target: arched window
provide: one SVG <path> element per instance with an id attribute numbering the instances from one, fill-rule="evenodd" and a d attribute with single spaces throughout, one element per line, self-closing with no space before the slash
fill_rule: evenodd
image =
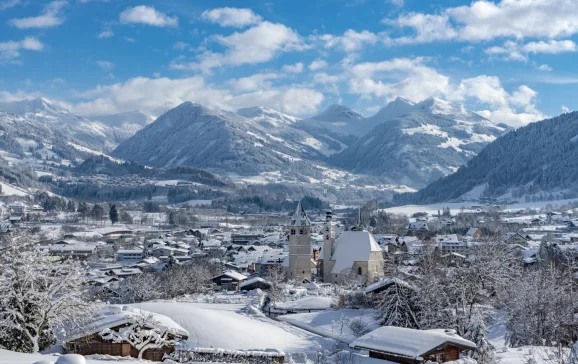
<path id="1" fill-rule="evenodd" d="M 362 268 L 360 267 L 358 267 L 358 275 L 362 275 Z"/>
<path id="2" fill-rule="evenodd" d="M 330 239 L 329 235 L 326 235 L 326 239 L 329 240 Z"/>

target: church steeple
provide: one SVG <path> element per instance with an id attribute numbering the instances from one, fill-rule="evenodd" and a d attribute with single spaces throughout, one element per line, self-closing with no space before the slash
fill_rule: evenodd
<path id="1" fill-rule="evenodd" d="M 291 221 L 290 225 L 293 226 L 297 226 L 301 227 L 306 226 L 310 226 L 311 222 L 302 206 L 301 201 L 299 201 L 295 212 L 292 218 L 291 217 Z"/>

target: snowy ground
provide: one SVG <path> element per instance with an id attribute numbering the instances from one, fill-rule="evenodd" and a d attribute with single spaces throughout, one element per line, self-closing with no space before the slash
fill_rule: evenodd
<path id="1" fill-rule="evenodd" d="M 390 213 L 410 215 L 417 212 L 426 212 L 429 214 L 437 214 L 437 212 L 443 208 L 450 208 L 451 215 L 461 212 L 462 208 L 466 212 L 474 212 L 471 208 L 472 205 L 479 206 L 482 204 L 474 202 L 459 202 L 457 203 L 442 203 L 426 205 L 407 205 L 388 208 L 382 210 Z M 549 205 L 553 206 L 553 207 L 565 205 L 574 202 L 578 202 L 578 199 L 569 199 L 567 200 L 548 201 L 538 202 L 522 202 L 518 203 L 501 205 L 505 210 L 528 209 L 539 209 L 544 208 Z"/>
<path id="2" fill-rule="evenodd" d="M 279 350 L 289 353 L 306 353 L 310 356 L 317 352 L 319 348 L 331 348 L 333 341 L 310 333 L 283 322 L 276 321 L 265 316 L 259 311 L 247 307 L 247 304 L 225 304 L 162 301 L 158 302 L 149 302 L 132 305 L 143 309 L 168 316 L 188 331 L 190 336 L 186 343 L 188 347 L 209 347 L 225 349 L 263 350 L 270 348 Z"/>
<path id="3" fill-rule="evenodd" d="M 356 338 L 353 334 L 350 328 L 349 322 L 354 319 L 358 319 L 362 320 L 368 330 L 372 330 L 378 328 L 379 326 L 376 320 L 376 311 L 365 309 L 360 310 L 352 309 L 343 309 L 339 310 L 332 310 L 310 313 L 296 314 L 279 316 L 278 319 L 311 332 L 349 344 Z"/>

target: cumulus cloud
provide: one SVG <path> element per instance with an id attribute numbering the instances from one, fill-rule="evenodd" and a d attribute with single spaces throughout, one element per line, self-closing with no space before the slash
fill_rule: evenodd
<path id="1" fill-rule="evenodd" d="M 150 111 L 161 107 L 173 107 L 185 101 L 193 101 L 214 108 L 233 111 L 239 108 L 260 105 L 270 107 L 285 112 L 298 115 L 317 111 L 324 98 L 323 94 L 315 90 L 305 87 L 288 85 L 276 88 L 265 83 L 265 89 L 249 92 L 245 91 L 251 89 L 250 84 L 258 78 L 231 81 L 241 86 L 239 90 L 234 90 L 230 87 L 220 87 L 206 82 L 202 76 L 195 76 L 186 78 L 172 79 L 164 77 L 154 78 L 138 77 L 130 79 L 123 83 L 118 83 L 107 85 L 100 85 L 95 88 L 77 95 L 88 100 L 75 105 L 74 110 L 80 114 L 89 115 L 98 115 L 136 110 Z"/>
<path id="2" fill-rule="evenodd" d="M 568 113 L 572 111 L 567 107 L 568 106 L 563 105 L 562 104 L 561 110 L 562 108 L 562 113 Z"/>
<path id="3" fill-rule="evenodd" d="M 477 0 L 468 5 L 448 8 L 437 14 L 414 13 L 404 14 L 392 21 L 385 18 L 384 22 L 394 24 L 402 28 L 411 28 L 415 33 L 411 36 L 401 37 L 393 40 L 400 43 L 420 43 L 444 40 L 485 41 L 501 37 L 510 37 L 520 39 L 528 37 L 547 38 L 551 39 L 566 36 L 575 35 L 578 31 L 578 8 L 573 1 L 561 0 L 526 0 L 522 1 L 504 0 L 493 2 L 482 0 Z"/>
<path id="4" fill-rule="evenodd" d="M 223 8 L 217 8 L 204 11 L 201 15 L 201 19 L 207 22 L 217 24 L 223 27 L 230 27 L 241 28 L 261 22 L 262 18 L 250 9 L 244 8 L 237 8 L 225 7 Z"/>
<path id="5" fill-rule="evenodd" d="M 311 37 L 315 40 L 319 40 L 324 43 L 324 47 L 327 49 L 335 48 L 340 49 L 346 52 L 351 52 L 359 50 L 365 45 L 371 45 L 378 42 L 379 38 L 377 34 L 364 30 L 359 32 L 349 29 L 341 36 L 338 36 L 327 34 Z"/>
<path id="6" fill-rule="evenodd" d="M 506 60 L 527 61 L 529 53 L 536 54 L 542 53 L 545 54 L 555 54 L 567 52 L 576 52 L 578 48 L 575 42 L 571 40 L 548 40 L 550 41 L 529 42 L 525 44 L 521 44 L 513 41 L 507 41 L 501 46 L 495 46 L 485 49 L 485 53 L 494 56 L 499 56 Z"/>
<path id="7" fill-rule="evenodd" d="M 537 70 L 542 71 L 549 72 L 553 70 L 553 68 L 547 64 L 543 64 L 536 67 Z"/>
<path id="8" fill-rule="evenodd" d="M 20 56 L 20 50 L 41 51 L 44 49 L 44 45 L 36 38 L 32 37 L 27 37 L 20 41 L 14 41 L 0 42 L 0 63 L 12 61 Z"/>
<path id="9" fill-rule="evenodd" d="M 64 22 L 64 18 L 62 15 L 62 9 L 67 3 L 67 1 L 56 0 L 49 3 L 45 6 L 40 16 L 33 17 L 17 18 L 9 20 L 10 24 L 20 29 L 39 28 L 49 28 L 59 26 Z"/>
<path id="10" fill-rule="evenodd" d="M 225 53 L 218 53 L 210 51 L 206 51 L 197 56 L 196 62 L 183 62 L 180 58 L 171 62 L 170 68 L 175 69 L 201 70 L 207 72 L 214 68 L 226 66 L 237 66 L 245 64 L 255 64 L 267 62 L 284 52 L 305 50 L 307 47 L 302 38 L 298 33 L 282 24 L 266 22 L 265 21 L 255 26 L 250 28 L 243 32 L 236 32 L 228 36 L 216 35 L 210 39 L 218 43 L 226 48 Z"/>
<path id="11" fill-rule="evenodd" d="M 125 23 L 142 24 L 159 27 L 176 27 L 178 24 L 178 17 L 170 17 L 150 6 L 140 5 L 134 7 L 130 7 L 126 9 L 120 14 L 119 19 L 121 23 Z"/>
<path id="12" fill-rule="evenodd" d="M 311 71 L 315 71 L 326 68 L 328 67 L 328 63 L 324 60 L 320 59 L 315 59 L 317 60 L 312 61 L 308 67 Z"/>
<path id="13" fill-rule="evenodd" d="M 284 72 L 293 73 L 299 73 L 303 72 L 304 68 L 304 64 L 301 62 L 299 62 L 293 65 L 285 65 L 282 67 L 282 71 Z"/>
<path id="14" fill-rule="evenodd" d="M 479 114 L 497 122 L 502 122 L 515 126 L 523 125 L 545 118 L 544 114 L 537 109 L 537 92 L 524 85 L 510 93 L 503 88 L 498 77 L 485 75 L 459 80 L 453 80 L 449 77 L 438 72 L 426 64 L 426 58 L 396 58 L 380 62 L 367 62 L 349 65 L 346 69 L 348 80 L 349 91 L 367 99 L 383 99 L 389 101 L 398 96 L 417 102 L 429 97 L 437 97 L 459 103 L 469 103 L 484 107 Z"/>
<path id="15" fill-rule="evenodd" d="M 264 74 L 257 74 L 246 77 L 236 79 L 228 81 L 227 84 L 235 90 L 243 92 L 253 91 L 261 89 L 269 89 L 272 85 L 271 81 L 282 77 L 278 74 L 274 73 L 266 73 Z"/>

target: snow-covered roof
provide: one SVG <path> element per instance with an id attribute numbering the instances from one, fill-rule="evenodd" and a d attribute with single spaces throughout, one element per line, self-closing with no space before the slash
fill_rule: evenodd
<path id="1" fill-rule="evenodd" d="M 372 234 L 367 231 L 344 231 L 335 242 L 334 246 L 335 246 L 331 259 L 335 261 L 331 274 L 338 274 L 345 270 L 353 267 L 354 262 L 359 261 L 368 261 L 371 252 L 381 252 L 382 250 L 373 237 Z"/>
<path id="2" fill-rule="evenodd" d="M 406 287 L 413 289 L 415 288 L 410 284 L 406 282 L 401 279 L 397 278 L 393 277 L 395 278 L 389 278 L 383 279 L 370 285 L 365 288 L 365 293 L 370 293 L 375 291 L 393 284 L 397 284 Z"/>
<path id="3" fill-rule="evenodd" d="M 259 282 L 263 283 L 267 283 L 268 282 L 264 279 L 260 277 L 257 277 L 250 279 L 241 283 L 240 286 L 242 288 L 249 285 Z"/>
<path id="4" fill-rule="evenodd" d="M 65 339 L 69 342 L 104 330 L 124 325 L 130 323 L 133 318 L 143 316 L 151 318 L 151 324 L 154 324 L 154 328 L 165 329 L 169 329 L 173 331 L 184 338 L 188 338 L 189 334 L 186 330 L 170 318 L 166 316 L 128 306 L 118 305 L 111 305 L 101 308 L 94 316 L 94 320 L 84 327 L 75 332 L 69 333 Z"/>
<path id="5" fill-rule="evenodd" d="M 240 273 L 233 271 L 227 271 L 223 273 L 213 278 L 213 279 L 224 275 L 233 279 L 240 281 L 246 280 L 247 278 L 246 276 Z"/>
<path id="6" fill-rule="evenodd" d="M 299 201 L 295 212 L 292 218 L 291 217 L 291 221 L 290 225 L 293 226 L 310 226 L 311 222 L 304 209 L 302 206 L 301 201 Z"/>
<path id="7" fill-rule="evenodd" d="M 350 344 L 351 348 L 370 350 L 394 354 L 402 357 L 415 358 L 421 357 L 436 348 L 444 344 L 448 343 L 462 347 L 476 349 L 476 344 L 459 336 L 452 330 L 435 329 L 433 330 L 419 330 L 399 327 L 385 326 L 377 329 L 357 339 Z"/>
<path id="8" fill-rule="evenodd" d="M 325 310 L 330 308 L 333 302 L 333 297 L 313 296 L 311 297 L 306 297 L 302 298 L 292 301 L 277 303 L 275 304 L 275 308 L 286 310 Z"/>

